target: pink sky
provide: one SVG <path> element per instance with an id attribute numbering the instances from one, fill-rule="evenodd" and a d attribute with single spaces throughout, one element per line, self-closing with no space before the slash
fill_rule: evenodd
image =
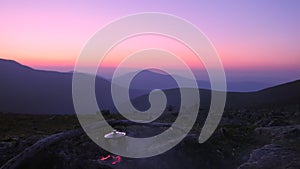
<path id="1" fill-rule="evenodd" d="M 75 62 L 77 57 L 87 41 L 96 31 L 113 20 L 131 14 L 139 12 L 163 12 L 173 14 L 188 20 L 197 26 L 202 30 L 213 43 L 219 54 L 225 68 L 232 70 L 266 70 L 266 72 L 275 72 L 279 70 L 293 72 L 290 77 L 299 78 L 300 56 L 300 50 L 299 46 L 300 38 L 300 10 L 300 2 L 291 0 L 287 2 L 283 1 L 266 1 L 252 0 L 240 2 L 238 1 L 219 1 L 219 3 L 191 1 L 187 2 L 165 1 L 152 1 L 148 3 L 136 1 L 108 1 L 104 2 L 100 1 L 18 1 L 9 0 L 5 1 L 0 0 L 0 19 L 1 23 L 0 40 L 0 58 L 11 59 L 36 68 L 64 71 L 71 70 Z M 174 45 L 165 46 L 171 50 L 175 50 L 183 49 L 172 43 L 169 43 Z M 189 54 L 185 53 L 184 58 L 187 62 L 194 63 Z M 105 66 L 113 66 L 118 60 L 112 60 Z M 132 44 L 138 44 L 138 39 L 132 40 Z M 123 51 L 128 50 L 123 45 Z"/>

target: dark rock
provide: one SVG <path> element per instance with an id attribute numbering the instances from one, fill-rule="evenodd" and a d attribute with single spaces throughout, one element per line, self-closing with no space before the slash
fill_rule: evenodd
<path id="1" fill-rule="evenodd" d="M 300 168 L 300 155 L 299 153 L 286 148 L 279 145 L 273 144 L 268 144 L 270 145 L 266 145 L 261 148 L 254 150 L 250 155 L 250 157 L 248 161 L 237 168 L 241 169 L 279 169 L 288 168 L 293 169 Z"/>
<path id="2" fill-rule="evenodd" d="M 261 136 L 267 138 L 272 139 L 270 140 L 275 141 L 287 139 L 291 140 L 295 139 L 300 141 L 300 125 L 291 125 L 289 126 L 282 126 L 264 127 L 256 128 L 255 131 L 256 134 L 261 137 Z"/>
<path id="3" fill-rule="evenodd" d="M 12 142 L 0 142 L 0 150 L 6 149 L 12 147 L 14 143 Z"/>
<path id="4" fill-rule="evenodd" d="M 225 126 L 229 125 L 240 126 L 245 124 L 246 123 L 241 120 L 237 118 L 229 118 L 223 117 L 220 122 L 219 126 Z"/>

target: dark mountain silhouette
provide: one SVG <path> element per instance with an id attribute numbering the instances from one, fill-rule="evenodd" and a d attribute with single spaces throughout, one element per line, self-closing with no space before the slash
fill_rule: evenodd
<path id="1" fill-rule="evenodd" d="M 0 59 L 0 112 L 26 113 L 41 114 L 61 114 L 74 113 L 72 97 L 72 72 L 65 73 L 49 71 L 36 70 L 13 61 Z M 279 105 L 294 104 L 300 104 L 300 80 L 269 88 L 254 92 L 227 92 L 227 108 L 236 108 Z M 180 94 L 174 79 L 168 75 L 150 71 L 144 71 L 134 79 L 131 85 L 130 97 L 134 106 L 141 110 L 147 109 L 150 105 L 148 101 L 148 92 L 152 89 L 159 88 L 163 89 L 167 96 L 168 101 L 167 104 L 176 107 L 180 107 Z M 96 77 L 96 93 L 99 106 L 103 109 L 109 109 L 113 112 L 116 111 L 111 97 L 110 86 L 110 82 L 100 77 Z M 208 107 L 210 103 L 210 90 L 203 89 L 199 89 L 201 100 L 201 107 Z M 144 75 L 150 79 L 142 83 Z M 176 85 L 174 89 L 167 89 L 172 85 Z M 165 86 L 169 84 L 170 86 Z"/>
<path id="2" fill-rule="evenodd" d="M 181 105 L 180 106 L 181 99 L 180 94 L 180 90 L 177 88 L 173 89 L 169 89 L 163 90 L 167 98 L 167 106 L 172 106 L 173 111 L 178 111 Z M 136 98 L 132 100 L 132 104 L 139 110 L 145 110 L 149 108 L 150 106 L 150 104 L 148 98 L 149 95 L 148 94 Z M 211 95 L 210 90 L 200 89 L 199 88 L 200 98 L 200 104 L 201 108 L 203 108 L 208 109 L 210 105 L 210 101 Z M 192 91 L 194 92 L 195 90 L 191 88 L 186 88 L 185 91 Z"/>
<path id="3" fill-rule="evenodd" d="M 170 75 L 163 73 L 165 72 L 160 72 L 156 70 L 144 70 L 140 72 L 139 72 L 135 78 L 133 80 L 131 84 L 131 88 L 135 89 L 139 89 L 149 91 L 151 91 L 155 85 L 156 88 L 163 89 L 169 89 L 178 88 L 176 81 Z M 262 89 L 273 86 L 272 84 L 263 82 L 253 81 L 227 81 L 227 91 L 245 92 L 261 90 Z M 115 81 L 118 85 L 123 86 L 129 78 L 134 72 L 131 72 L 120 76 L 115 79 Z M 191 79 L 176 75 L 172 75 L 175 77 L 183 82 L 184 82 L 184 88 L 190 88 L 192 87 L 191 83 L 192 81 Z M 205 89 L 211 89 L 210 82 L 205 80 L 197 80 L 198 88 Z"/>
<path id="4" fill-rule="evenodd" d="M 291 105 L 295 105 L 300 104 L 300 80 L 295 81 L 291 82 L 254 92 L 227 92 L 226 108 L 230 109 L 253 108 L 265 108 L 282 106 Z M 179 89 L 166 89 L 164 91 L 168 99 L 167 104 L 174 106 L 178 108 L 180 105 L 180 96 Z M 200 99 L 200 107 L 204 109 L 208 109 L 210 105 L 211 95 L 209 90 L 203 89 L 199 89 Z M 149 108 L 150 105 L 148 99 L 148 95 L 144 95 L 134 99 L 132 102 L 133 105 L 139 109 L 143 109 L 146 104 L 146 108 Z"/>
<path id="5" fill-rule="evenodd" d="M 175 78 L 176 78 L 183 82 L 184 84 L 183 88 L 189 88 L 193 86 L 191 84 L 192 80 L 187 78 L 176 75 L 172 75 L 175 77 L 174 79 L 171 75 L 166 74 L 163 72 L 159 72 L 156 70 L 144 70 L 140 72 L 132 79 L 130 86 L 130 88 L 146 90 L 146 91 L 150 91 L 157 88 L 158 89 L 169 89 L 178 88 L 178 86 L 175 80 Z M 115 79 L 116 84 L 123 86 L 134 72 L 133 72 L 120 76 Z M 210 88 L 210 83 L 206 81 L 198 81 L 197 83 L 199 84 L 199 88 L 203 88 L 208 89 Z"/>
<path id="6" fill-rule="evenodd" d="M 35 70 L 11 60 L 0 59 L 0 112 L 4 112 L 42 114 L 62 114 L 75 113 L 72 98 L 72 72 L 65 73 L 50 71 Z M 113 110 L 113 104 L 110 93 L 110 82 L 100 77 L 96 77 L 96 92 L 98 103 L 102 109 L 109 109 Z M 131 90 L 132 97 L 136 97 L 145 93 L 139 90 Z"/>
<path id="7" fill-rule="evenodd" d="M 228 93 L 228 98 L 227 96 L 228 103 L 228 107 L 275 107 L 280 106 L 291 105 L 300 104 L 300 80 L 296 80 L 291 82 L 268 88 L 254 92 L 242 93 L 236 92 L 232 92 Z"/>

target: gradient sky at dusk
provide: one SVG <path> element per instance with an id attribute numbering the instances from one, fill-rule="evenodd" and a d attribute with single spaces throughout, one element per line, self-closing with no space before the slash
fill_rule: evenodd
<path id="1" fill-rule="evenodd" d="M 299 45 L 300 39 L 300 1 L 294 0 L 284 1 L 280 0 L 216 1 L 164 1 L 151 1 L 147 2 L 141 1 L 63 1 L 59 0 L 43 1 L 30 1 L 0 0 L 0 19 L 1 23 L 0 34 L 0 58 L 11 59 L 36 68 L 64 71 L 71 70 L 80 51 L 91 36 L 102 27 L 112 21 L 123 16 L 140 12 L 161 12 L 173 14 L 186 19 L 194 24 L 207 35 L 214 45 L 218 52 L 226 70 L 237 77 L 244 77 L 243 72 L 248 75 L 266 77 L 272 75 L 272 79 L 278 75 L 278 79 L 289 80 L 300 78 L 300 49 Z M 112 66 L 114 62 L 110 61 L 108 66 Z"/>

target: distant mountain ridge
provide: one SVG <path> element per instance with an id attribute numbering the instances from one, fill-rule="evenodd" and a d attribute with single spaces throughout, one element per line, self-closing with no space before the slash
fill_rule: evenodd
<path id="1" fill-rule="evenodd" d="M 273 108 L 290 105 L 296 105 L 300 106 L 300 80 L 293 81 L 283 84 L 269 88 L 254 92 L 227 92 L 226 104 L 226 108 L 231 109 L 256 108 Z M 163 90 L 168 98 L 167 105 L 171 105 L 178 110 L 180 103 L 180 94 L 179 89 L 175 88 L 176 89 L 169 89 Z M 211 95 L 210 90 L 204 89 L 199 89 L 200 99 L 200 108 L 208 110 L 210 105 Z M 148 101 L 148 95 L 144 95 L 139 97 L 132 100 L 132 104 L 136 106 L 136 107 L 140 109 L 145 109 L 145 104 L 147 108 L 151 107 Z"/>
<path id="2" fill-rule="evenodd" d="M 31 68 L 20 64 L 14 61 L 1 59 L 0 60 L 0 112 L 26 113 L 33 114 L 71 114 L 75 113 L 72 97 L 72 79 L 73 73 L 64 73 L 51 71 L 37 70 Z M 98 103 L 102 109 L 114 109 L 114 105 L 110 93 L 110 82 L 103 78 L 97 76 L 96 81 L 96 92 Z M 132 96 L 136 97 L 145 93 L 142 91 L 132 90 Z"/>
<path id="3" fill-rule="evenodd" d="M 265 105 L 272 106 L 288 105 L 293 104 L 299 104 L 300 106 L 300 80 L 295 80 L 297 81 L 294 81 L 282 84 L 268 88 L 260 90 L 256 92 L 251 92 L 240 94 L 242 93 L 233 93 L 228 97 L 229 101 L 230 102 L 234 103 L 240 106 L 244 105 L 251 106 L 261 106 Z M 233 97 L 235 97 L 235 99 L 240 101 L 232 101 Z"/>
<path id="4" fill-rule="evenodd" d="M 50 71 L 36 70 L 13 61 L 9 60 L 0 59 L 0 112 L 24 113 L 37 114 L 72 114 L 75 112 L 72 98 L 72 73 L 70 72 L 65 73 Z M 227 92 L 227 107 L 233 108 L 250 107 L 269 105 L 300 104 L 300 80 L 295 81 L 254 92 Z M 116 111 L 111 97 L 110 88 L 110 82 L 104 78 L 98 77 L 96 79 L 96 92 L 98 103 L 102 109 L 109 109 L 113 112 Z M 131 89 L 130 94 L 133 105 L 142 110 L 150 106 L 148 100 L 147 90 L 143 90 Z M 180 101 L 179 94 L 179 90 L 175 88 L 176 89 L 163 89 L 167 96 L 169 105 L 179 106 Z M 200 89 L 201 105 L 205 106 L 209 106 L 210 102 L 210 90 Z M 160 87 L 157 79 L 152 79 L 153 87 Z M 166 80 L 170 80 L 168 75 L 159 74 L 159 76 L 165 76 Z M 132 85 L 143 85 L 138 83 Z M 143 82 L 147 84 L 151 82 Z"/>
<path id="5" fill-rule="evenodd" d="M 155 87 L 159 88 L 160 89 L 167 89 L 178 88 L 178 86 L 175 81 L 173 77 L 174 77 L 184 82 L 184 86 L 181 87 L 185 88 L 189 88 L 192 87 L 191 82 L 193 82 L 193 80 L 182 76 L 174 75 L 170 75 L 150 70 L 144 70 L 140 72 L 139 72 L 135 78 L 133 80 L 131 84 L 131 87 L 137 89 L 146 90 L 148 91 L 153 88 L 153 83 L 155 80 Z M 263 82 L 249 81 L 227 81 L 227 91 L 248 92 L 253 91 L 257 91 L 272 86 L 272 84 Z M 129 72 L 131 73 L 124 74 L 120 76 L 115 78 L 116 83 L 121 86 L 124 86 L 129 78 L 134 72 Z M 198 88 L 205 89 L 211 89 L 211 86 L 209 80 L 201 80 L 197 79 Z M 156 79 L 160 79 L 159 81 Z"/>

